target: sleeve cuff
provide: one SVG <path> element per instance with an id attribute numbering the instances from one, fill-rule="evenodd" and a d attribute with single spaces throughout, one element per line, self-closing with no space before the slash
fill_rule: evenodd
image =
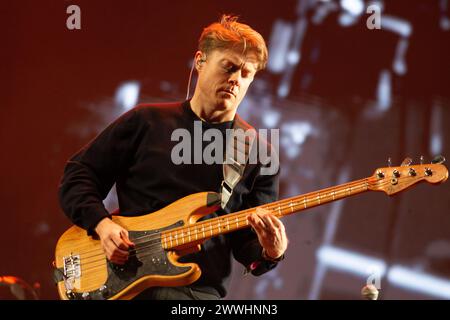
<path id="1" fill-rule="evenodd" d="M 112 219 L 112 218 L 111 214 L 107 214 L 102 216 L 97 216 L 95 220 L 93 220 L 93 222 L 90 227 L 89 226 L 87 230 L 87 234 L 88 236 L 92 236 L 96 235 L 95 229 L 98 223 L 105 218 L 107 218 Z"/>
<path id="2" fill-rule="evenodd" d="M 284 253 L 279 257 L 274 259 L 274 258 L 269 257 L 266 252 L 264 248 L 263 248 L 261 256 L 262 258 L 263 259 L 270 262 L 279 262 L 283 260 L 284 260 Z"/>
<path id="3" fill-rule="evenodd" d="M 246 272 L 244 273 L 250 273 L 256 276 L 259 276 L 275 268 L 278 264 L 278 262 L 283 260 L 285 256 L 284 254 L 280 257 L 276 259 L 272 259 L 266 255 L 264 253 L 264 248 L 261 253 L 261 257 L 257 260 L 253 262 L 246 268 Z"/>

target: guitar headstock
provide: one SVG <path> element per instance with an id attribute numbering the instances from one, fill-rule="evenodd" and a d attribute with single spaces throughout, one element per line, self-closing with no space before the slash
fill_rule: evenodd
<path id="1" fill-rule="evenodd" d="M 405 159 L 402 165 L 397 167 L 385 167 L 376 169 L 373 175 L 369 179 L 369 189 L 375 191 L 382 191 L 389 195 L 392 195 L 401 191 L 419 182 L 424 181 L 434 184 L 445 182 L 448 177 L 448 169 L 441 163 L 445 161 L 445 158 L 441 157 L 440 160 L 433 163 L 428 164 L 410 165 L 411 161 L 409 158 Z"/>

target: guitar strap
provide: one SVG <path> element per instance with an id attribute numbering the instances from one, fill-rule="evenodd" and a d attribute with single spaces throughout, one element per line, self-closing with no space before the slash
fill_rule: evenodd
<path id="1" fill-rule="evenodd" d="M 246 165 L 249 160 L 250 154 L 256 150 L 251 149 L 256 136 L 256 131 L 253 127 L 243 120 L 240 116 L 236 114 L 231 130 L 227 134 L 225 159 L 223 166 L 223 176 L 224 178 L 221 185 L 221 206 L 224 210 L 232 194 L 235 187 L 239 182 L 242 179 Z"/>

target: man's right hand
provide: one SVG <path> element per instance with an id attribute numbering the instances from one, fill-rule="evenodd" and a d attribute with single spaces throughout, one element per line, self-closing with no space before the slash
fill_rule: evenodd
<path id="1" fill-rule="evenodd" d="M 130 241 L 128 235 L 128 231 L 114 222 L 108 218 L 104 218 L 99 222 L 95 228 L 95 232 L 97 233 L 100 238 L 103 249 L 108 259 L 112 262 L 116 264 L 123 264 L 127 261 L 129 254 L 128 248 L 134 247 L 134 243 Z"/>

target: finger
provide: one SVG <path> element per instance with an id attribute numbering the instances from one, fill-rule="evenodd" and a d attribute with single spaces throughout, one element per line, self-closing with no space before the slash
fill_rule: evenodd
<path id="1" fill-rule="evenodd" d="M 277 230 L 278 233 L 285 236 L 286 234 L 286 232 L 284 224 L 275 216 L 274 215 L 270 215 L 270 218 L 274 226 Z"/>
<path id="2" fill-rule="evenodd" d="M 254 214 L 257 219 L 258 217 L 261 222 L 263 228 L 268 228 L 267 221 L 264 217 L 266 217 L 268 215 L 268 211 L 264 209 L 260 209 L 262 210 L 257 210 Z"/>
<path id="3" fill-rule="evenodd" d="M 111 262 L 117 265 L 124 265 L 126 262 L 126 260 L 123 260 L 114 259 L 110 260 Z"/>
<path id="4" fill-rule="evenodd" d="M 270 214 L 272 215 L 269 215 L 272 221 L 272 222 L 276 228 L 283 229 L 285 229 L 284 225 L 279 218 L 274 215 Z"/>
<path id="5" fill-rule="evenodd" d="M 122 239 L 121 233 L 117 234 L 113 234 L 111 237 L 112 240 L 117 247 L 122 250 L 127 250 L 129 249 L 129 245 Z"/>
<path id="6" fill-rule="evenodd" d="M 254 225 L 259 229 L 265 229 L 265 224 L 261 217 L 257 214 L 255 213 L 251 215 L 251 219 L 252 219 Z"/>
<path id="7" fill-rule="evenodd" d="M 110 260 L 112 263 L 122 265 L 126 263 L 127 259 L 120 258 L 115 256 L 112 256 Z"/>
<path id="8" fill-rule="evenodd" d="M 276 233 L 277 235 L 277 229 L 274 224 L 270 216 L 272 215 L 265 215 L 260 219 L 262 219 L 265 225 L 266 229 L 267 230 L 271 233 L 275 235 Z"/>
<path id="9" fill-rule="evenodd" d="M 111 261 L 117 264 L 122 264 L 127 263 L 125 262 L 129 259 L 123 257 L 119 255 L 113 255 L 111 259 Z"/>
<path id="10" fill-rule="evenodd" d="M 121 237 L 124 242 L 129 246 L 133 247 L 136 245 L 129 239 L 129 235 L 127 230 L 123 229 L 121 232 Z"/>
<path id="11" fill-rule="evenodd" d="M 272 221 L 277 228 L 279 232 L 280 241 L 287 247 L 288 241 L 288 240 L 284 224 L 275 216 L 271 216 Z"/>
<path id="12" fill-rule="evenodd" d="M 129 255 L 129 251 L 118 248 L 116 244 L 111 240 L 110 245 L 109 252 L 110 250 L 110 260 L 114 261 L 115 260 L 127 260 Z"/>
<path id="13" fill-rule="evenodd" d="M 275 215 L 270 211 L 266 209 L 260 208 L 259 209 L 261 210 L 257 210 L 256 214 L 259 216 L 264 223 L 265 227 L 273 232 L 277 229 L 279 224 L 274 222 L 272 218 L 273 217 L 275 217 Z M 282 222 L 278 220 L 280 223 Z"/>
<path id="14" fill-rule="evenodd" d="M 286 248 L 287 248 L 289 241 L 288 236 L 287 238 L 287 234 L 284 228 L 281 233 L 282 238 L 283 242 L 284 243 L 285 243 Z"/>
<path id="15" fill-rule="evenodd" d="M 126 262 L 127 258 L 128 252 L 118 249 L 114 242 L 110 239 L 108 239 L 105 243 L 104 249 L 107 259 L 112 262 L 116 264 L 122 264 Z"/>
<path id="16" fill-rule="evenodd" d="M 253 214 L 248 217 L 248 220 L 253 228 L 258 234 L 263 232 L 264 230 L 264 224 L 261 219 L 260 217 L 255 214 Z"/>
<path id="17" fill-rule="evenodd" d="M 257 212 L 255 213 L 261 216 L 268 214 L 270 214 L 270 211 L 262 207 L 257 207 L 255 212 Z"/>

